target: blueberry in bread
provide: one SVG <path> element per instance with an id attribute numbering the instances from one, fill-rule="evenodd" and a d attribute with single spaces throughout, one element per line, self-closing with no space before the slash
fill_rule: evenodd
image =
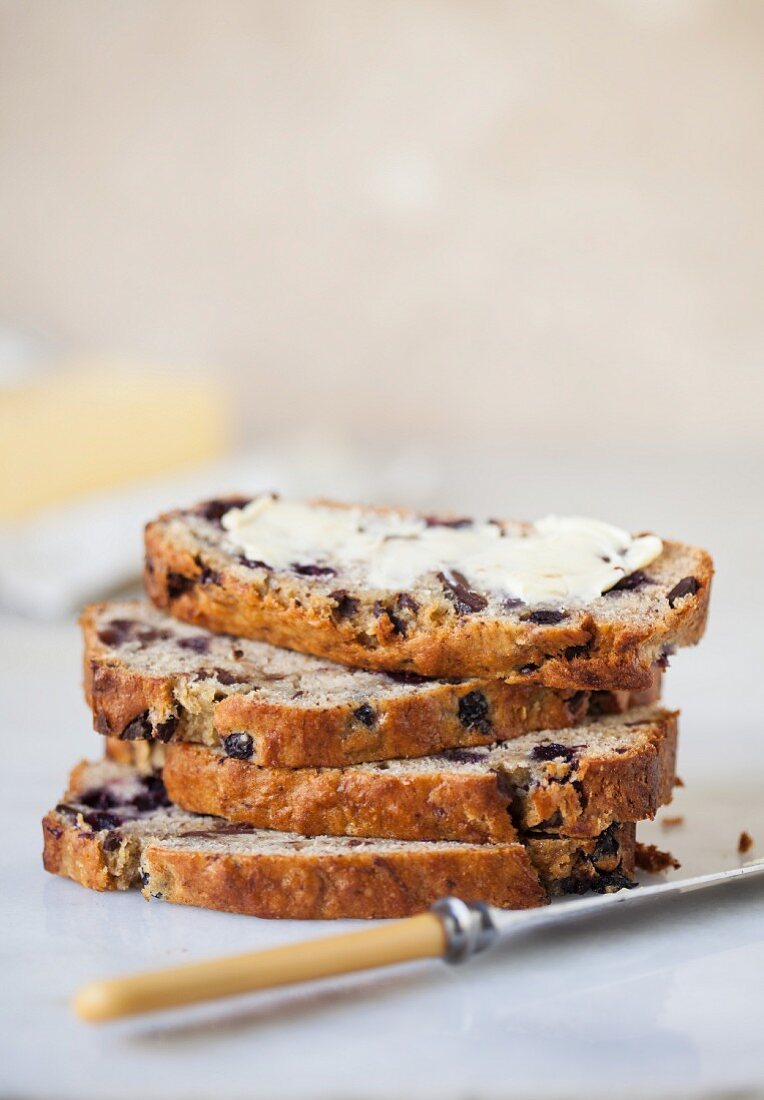
<path id="1" fill-rule="evenodd" d="M 551 517 L 533 524 L 418 515 L 400 510 L 345 506 L 324 501 L 298 505 L 269 494 L 246 501 L 240 498 L 214 501 L 164 515 L 146 527 L 145 587 L 152 600 L 175 617 L 220 632 L 246 636 L 357 667 L 438 677 L 502 677 L 514 683 L 535 683 L 558 689 L 640 689 L 649 686 L 652 666 L 674 647 L 695 644 L 704 631 L 713 566 L 705 551 L 648 535 L 636 536 L 592 520 Z"/>
<path id="2" fill-rule="evenodd" d="M 536 684 L 508 684 L 501 680 L 429 680 L 413 675 L 358 670 L 263 643 L 209 632 L 173 619 L 144 601 L 120 601 L 89 606 L 83 614 L 85 688 L 97 731 L 131 742 L 188 740 L 223 749 L 230 757 L 272 767 L 343 766 L 361 761 L 420 756 L 450 748 L 486 745 L 536 730 L 563 728 L 578 723 L 589 713 L 618 712 L 635 703 L 653 701 L 659 694 L 658 676 L 644 693 L 555 690 Z"/>

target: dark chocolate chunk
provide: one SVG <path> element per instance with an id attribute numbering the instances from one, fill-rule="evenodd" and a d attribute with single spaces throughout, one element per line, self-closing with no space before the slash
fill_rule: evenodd
<path id="1" fill-rule="evenodd" d="M 623 577 L 614 585 L 603 594 L 606 596 L 617 592 L 638 590 L 646 585 L 655 583 L 641 569 L 636 571 Z"/>
<path id="2" fill-rule="evenodd" d="M 176 715 L 171 715 L 166 719 L 157 725 L 154 730 L 154 737 L 161 742 L 169 742 L 172 738 L 179 724 L 179 719 Z"/>
<path id="3" fill-rule="evenodd" d="M 593 885 L 591 877 L 587 875 L 578 876 L 572 875 L 559 880 L 556 884 L 556 891 L 563 895 L 582 895 L 593 889 L 595 893 L 605 891 L 598 891 Z"/>
<path id="4" fill-rule="evenodd" d="M 455 529 L 461 529 L 472 526 L 474 521 L 468 517 L 463 517 L 449 518 L 432 515 L 424 517 L 427 527 L 445 527 Z"/>
<path id="5" fill-rule="evenodd" d="M 637 884 L 620 871 L 611 871 L 609 872 L 599 872 L 595 874 L 573 875 L 559 881 L 556 885 L 556 892 L 564 894 L 583 894 L 590 892 L 602 894 L 622 889 L 633 889 Z"/>
<path id="6" fill-rule="evenodd" d="M 170 571 L 166 577 L 166 587 L 168 596 L 172 600 L 177 599 L 194 586 L 195 580 L 179 573 Z"/>
<path id="7" fill-rule="evenodd" d="M 236 496 L 230 497 L 231 498 L 211 500 L 203 503 L 196 507 L 195 512 L 204 518 L 219 525 L 222 518 L 228 511 L 234 508 L 243 508 L 250 503 L 251 498 Z"/>
<path id="8" fill-rule="evenodd" d="M 176 644 L 180 648 L 194 652 L 198 654 L 203 654 L 209 652 L 210 642 L 210 638 L 203 636 L 192 636 L 178 639 Z"/>
<path id="9" fill-rule="evenodd" d="M 679 581 L 668 594 L 667 598 L 670 607 L 674 608 L 676 601 L 688 595 L 694 595 L 700 589 L 700 583 L 694 576 L 688 576 Z"/>
<path id="10" fill-rule="evenodd" d="M 252 736 L 244 732 L 236 732 L 230 734 L 223 739 L 223 745 L 228 756 L 238 759 L 249 759 L 253 754 L 254 745 Z"/>
<path id="11" fill-rule="evenodd" d="M 551 761 L 557 759 L 562 759 L 571 764 L 577 757 L 577 749 L 581 746 L 567 746 L 554 742 L 541 742 L 533 747 L 530 756 L 535 761 Z"/>
<path id="12" fill-rule="evenodd" d="M 255 831 L 253 826 L 248 826 L 244 824 L 221 822 L 221 824 L 212 829 L 194 830 L 184 832 L 178 835 L 184 837 L 210 839 L 214 839 L 219 836 L 244 835 L 248 835 Z"/>
<path id="13" fill-rule="evenodd" d="M 160 629 L 149 627 L 138 630 L 135 635 L 136 640 L 140 642 L 142 646 L 155 642 L 169 640 L 172 636 L 171 631 L 164 629 Z"/>
<path id="14" fill-rule="evenodd" d="M 350 618 L 358 612 L 359 606 L 359 600 L 351 596 L 344 590 L 337 590 L 330 593 L 330 597 L 335 601 L 335 607 L 334 616 L 340 620 Z"/>
<path id="15" fill-rule="evenodd" d="M 502 602 L 502 609 L 505 611 L 510 611 L 525 605 L 522 599 L 514 597 L 505 597 Z"/>
<path id="16" fill-rule="evenodd" d="M 113 619 L 106 626 L 99 630 L 97 636 L 102 643 L 109 646 L 120 646 L 134 639 L 135 633 L 135 629 L 138 625 L 134 620 L 126 619 Z"/>
<path id="17" fill-rule="evenodd" d="M 588 659 L 591 655 L 591 643 L 586 643 L 588 644 L 567 647 L 564 651 L 564 658 L 567 660 L 582 659 Z"/>
<path id="18" fill-rule="evenodd" d="M 482 733 L 488 734 L 491 729 L 490 707 L 486 697 L 481 691 L 473 690 L 460 698 L 458 704 L 458 717 L 462 726 L 467 729 L 476 729 Z"/>
<path id="19" fill-rule="evenodd" d="M 171 635 L 170 631 L 151 627 L 140 627 L 139 623 L 133 620 L 121 619 L 116 619 L 107 624 L 104 628 L 98 631 L 98 638 L 103 644 L 111 646 L 120 646 L 129 642 L 136 641 L 144 645 L 157 641 L 168 639 Z"/>
<path id="20" fill-rule="evenodd" d="M 401 636 L 405 636 L 407 632 L 407 626 L 404 620 L 399 617 L 393 610 L 388 609 L 387 614 L 392 626 L 394 634 Z"/>
<path id="21" fill-rule="evenodd" d="M 78 802 L 93 809 L 102 810 L 110 809 L 118 805 L 118 801 L 112 793 L 105 787 L 100 787 L 89 790 L 78 796 Z"/>
<path id="22" fill-rule="evenodd" d="M 109 852 L 114 851 L 119 848 L 121 841 L 120 835 L 116 832 L 109 832 L 100 844 L 104 852 Z"/>
<path id="23" fill-rule="evenodd" d="M 83 819 L 86 824 L 95 831 L 110 830 L 118 827 L 124 822 L 122 817 L 112 812 L 102 811 L 93 811 L 82 815 Z"/>
<path id="24" fill-rule="evenodd" d="M 589 857 L 590 861 L 595 864 L 599 861 L 613 856 L 617 854 L 619 850 L 619 844 L 617 834 L 617 825 L 614 823 L 602 832 L 593 851 Z"/>
<path id="25" fill-rule="evenodd" d="M 75 805 L 65 802 L 59 802 L 55 807 L 55 812 L 69 816 L 76 816 L 79 811 Z"/>
<path id="26" fill-rule="evenodd" d="M 590 885 L 591 892 L 600 893 L 609 893 L 624 889 L 630 890 L 636 888 L 637 883 L 631 879 L 621 871 L 614 870 L 612 871 L 601 871 L 597 873 L 597 877 Z"/>
<path id="27" fill-rule="evenodd" d="M 231 671 L 221 668 L 216 668 L 213 673 L 219 682 L 227 686 L 242 682 L 240 677 Z"/>
<path id="28" fill-rule="evenodd" d="M 329 566 L 314 564 L 303 564 L 292 562 L 289 567 L 296 573 L 302 576 L 337 576 L 337 571 Z"/>
<path id="29" fill-rule="evenodd" d="M 409 593 L 404 592 L 396 594 L 392 601 L 392 606 L 387 607 L 387 612 L 396 634 L 406 636 L 408 628 L 408 623 L 402 616 L 403 611 L 408 611 L 414 615 L 416 615 L 420 607 L 416 601 Z"/>
<path id="30" fill-rule="evenodd" d="M 146 710 L 131 720 L 125 727 L 119 736 L 120 740 L 146 740 L 152 738 L 152 727 L 149 717 L 149 712 Z"/>
<path id="31" fill-rule="evenodd" d="M 475 750 L 460 748 L 455 748 L 442 751 L 437 758 L 452 763 L 465 764 L 481 763 L 485 758 L 485 752 L 481 752 L 479 749 Z"/>
<path id="32" fill-rule="evenodd" d="M 529 622 L 538 625 L 555 625 L 567 618 L 567 612 L 559 610 L 547 609 L 541 609 L 529 612 L 520 616 L 520 620 L 524 622 Z"/>
<path id="33" fill-rule="evenodd" d="M 378 617 L 386 615 L 391 623 L 395 634 L 403 636 L 407 635 L 408 623 L 401 615 L 402 611 L 406 610 L 416 615 L 419 610 L 419 606 L 415 599 L 407 592 L 399 593 L 386 605 L 380 601 L 375 601 L 373 608 L 374 615 Z"/>
<path id="34" fill-rule="evenodd" d="M 457 614 L 467 614 L 483 610 L 487 605 L 487 597 L 469 588 L 469 583 L 464 575 L 453 569 L 450 577 L 442 572 L 437 574 L 446 594 L 454 604 Z"/>
<path id="35" fill-rule="evenodd" d="M 238 562 L 248 568 L 261 568 L 272 572 L 271 566 L 261 560 L 247 558 L 245 555 L 239 555 Z"/>
<path id="36" fill-rule="evenodd" d="M 202 669 L 195 673 L 193 679 L 197 682 L 213 679 L 217 679 L 220 683 L 229 686 L 243 681 L 235 674 L 223 668 L 215 668 L 213 669 Z M 283 677 L 266 677 L 269 679 L 280 679 Z M 258 691 L 258 688 L 253 689 Z"/>
<path id="37" fill-rule="evenodd" d="M 407 592 L 397 593 L 395 598 L 398 608 L 409 610 L 414 616 L 419 612 L 419 604 L 411 594 Z"/>
<path id="38" fill-rule="evenodd" d="M 143 779 L 143 790 L 131 800 L 133 806 L 141 812 L 152 812 L 159 808 L 171 805 L 163 782 L 159 776 L 148 776 Z"/>
<path id="39" fill-rule="evenodd" d="M 374 726 L 377 720 L 377 714 L 373 707 L 368 704 L 363 704 L 352 712 L 356 719 L 368 728 Z"/>
<path id="40" fill-rule="evenodd" d="M 426 677 L 416 673 L 404 670 L 397 671 L 388 671 L 386 674 L 389 678 L 398 683 L 408 685 L 419 685 L 432 682 L 432 678 Z"/>

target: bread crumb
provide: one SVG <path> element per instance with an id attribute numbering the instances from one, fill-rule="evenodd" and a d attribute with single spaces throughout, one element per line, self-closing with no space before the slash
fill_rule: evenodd
<path id="1" fill-rule="evenodd" d="M 679 776 L 675 776 L 673 782 L 674 787 L 677 787 L 681 788 L 685 787 L 685 783 Z"/>
<path id="2" fill-rule="evenodd" d="M 660 873 L 672 869 L 679 869 L 681 864 L 671 853 L 663 851 L 654 845 L 643 844 L 638 842 L 636 846 L 635 863 L 639 869 L 652 873 Z"/>
<path id="3" fill-rule="evenodd" d="M 680 826 L 684 824 L 684 816 L 680 815 L 668 816 L 662 818 L 660 823 L 663 828 L 668 828 Z"/>
<path id="4" fill-rule="evenodd" d="M 742 831 L 739 837 L 737 849 L 740 854 L 746 854 L 753 847 L 755 842 L 752 836 L 746 831 Z"/>

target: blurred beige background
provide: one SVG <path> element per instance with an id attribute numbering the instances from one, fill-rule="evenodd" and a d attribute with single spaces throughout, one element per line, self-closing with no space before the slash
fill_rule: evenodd
<path id="1" fill-rule="evenodd" d="M 6 2 L 0 6 L 0 321 L 71 348 L 212 368 L 225 378 L 238 413 L 240 438 L 268 441 L 307 430 L 355 442 L 467 444 L 488 440 L 565 446 L 759 445 L 764 396 L 764 3 L 727 0 L 585 0 L 581 2 L 258 2 L 171 0 Z"/>

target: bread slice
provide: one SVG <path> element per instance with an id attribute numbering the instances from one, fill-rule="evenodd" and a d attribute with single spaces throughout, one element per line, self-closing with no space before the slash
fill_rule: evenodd
<path id="1" fill-rule="evenodd" d="M 568 836 L 597 836 L 615 821 L 638 821 L 652 816 L 671 799 L 676 755 L 677 714 L 654 708 L 590 722 L 572 729 L 527 735 L 493 747 L 451 750 L 423 759 L 361 764 L 344 769 L 270 769 L 229 757 L 222 751 L 182 742 L 167 745 L 163 777 L 171 800 L 189 811 L 214 815 L 259 827 L 316 835 L 383 837 L 407 840 L 510 841 L 530 829 Z"/>
<path id="2" fill-rule="evenodd" d="M 399 917 L 422 911 L 446 893 L 507 908 L 526 908 L 544 904 L 549 894 L 618 889 L 630 885 L 634 867 L 634 825 L 613 825 L 599 837 L 586 839 L 536 838 L 497 844 L 435 843 L 353 838 L 312 838 L 252 829 L 216 818 L 190 814 L 168 804 L 158 777 L 142 777 L 133 769 L 106 761 L 96 764 L 81 763 L 72 774 L 65 801 L 47 814 L 43 822 L 45 869 L 98 890 L 120 890 L 141 884 L 145 897 L 272 918 L 309 919 Z"/>
<path id="3" fill-rule="evenodd" d="M 621 712 L 634 703 L 655 700 L 660 693 L 659 674 L 643 693 L 555 691 L 540 685 L 509 685 L 500 680 L 441 681 L 356 670 L 259 642 L 217 635 L 177 621 L 143 601 L 120 601 L 90 606 L 83 614 L 85 688 L 97 731 L 128 740 L 186 740 L 226 749 L 231 754 L 262 765 L 283 767 L 344 766 L 362 761 L 419 756 L 449 748 L 486 745 L 534 730 L 555 729 L 577 724 L 587 713 Z"/>
<path id="4" fill-rule="evenodd" d="M 145 586 L 152 600 L 178 618 L 216 631 L 254 638 L 357 667 L 442 677 L 502 677 L 514 683 L 535 683 L 558 689 L 642 689 L 650 683 L 651 666 L 675 647 L 697 643 L 704 631 L 713 566 L 704 550 L 666 541 L 660 555 L 643 569 L 635 570 L 597 598 L 527 602 L 499 590 L 476 591 L 458 568 L 428 571 L 406 589 L 374 587 L 363 563 L 347 568 L 316 544 L 312 561 L 296 561 L 280 569 L 245 555 L 222 524 L 228 512 L 246 502 L 231 497 L 167 514 L 146 526 Z M 415 531 L 414 539 L 433 527 L 467 527 L 474 521 L 418 516 L 399 511 L 363 508 L 350 513 L 371 526 L 393 520 Z M 492 520 L 503 539 L 522 539 L 534 530 L 530 525 Z M 346 506 L 317 502 L 311 505 L 323 521 L 334 512 L 349 513 Z"/>

